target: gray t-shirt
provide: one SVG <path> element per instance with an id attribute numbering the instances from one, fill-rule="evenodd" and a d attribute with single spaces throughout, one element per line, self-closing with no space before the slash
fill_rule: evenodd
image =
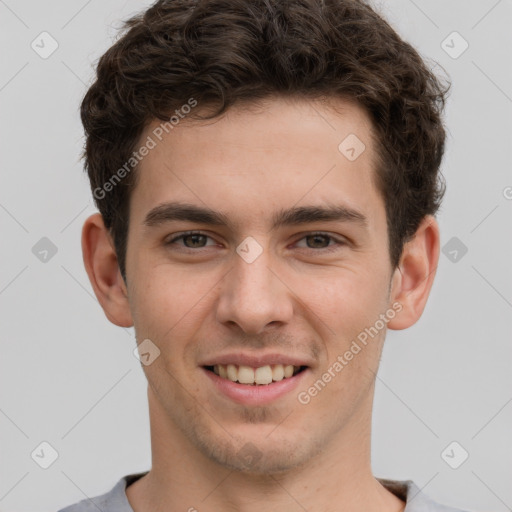
<path id="1" fill-rule="evenodd" d="M 125 475 L 109 492 L 91 499 L 87 498 L 60 510 L 57 512 L 133 512 L 125 492 L 127 486 L 144 476 L 147 472 Z M 416 484 L 410 480 L 404 481 L 399 481 L 383 479 L 378 479 L 381 484 L 387 489 L 401 499 L 406 502 L 405 512 L 464 512 L 459 509 L 444 506 L 436 503 L 422 493 Z"/>

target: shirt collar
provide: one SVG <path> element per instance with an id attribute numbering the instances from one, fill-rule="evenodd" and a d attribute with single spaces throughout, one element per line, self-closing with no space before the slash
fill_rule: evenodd
<path id="1" fill-rule="evenodd" d="M 435 510 L 437 512 L 449 512 L 454 510 L 436 503 L 426 496 L 412 480 L 406 480 L 402 481 L 396 480 L 377 478 L 378 481 L 388 490 L 406 503 L 405 512 L 430 512 Z M 112 510 L 118 510 L 124 512 L 133 512 L 133 511 L 126 495 L 126 487 L 148 473 L 148 471 L 126 475 L 121 479 L 112 490 L 109 497 L 111 500 Z"/>

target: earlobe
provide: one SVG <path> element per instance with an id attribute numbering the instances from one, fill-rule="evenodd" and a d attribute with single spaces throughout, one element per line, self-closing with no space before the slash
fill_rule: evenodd
<path id="1" fill-rule="evenodd" d="M 96 213 L 86 219 L 82 231 L 82 248 L 84 264 L 90 281 L 96 296 L 108 319 L 116 325 L 123 327 L 132 327 L 133 323 L 129 305 L 127 290 L 119 269 L 117 257 L 108 231 L 105 227 L 101 213 Z"/>
<path id="2" fill-rule="evenodd" d="M 388 328 L 396 330 L 408 328 L 418 321 L 423 312 L 432 287 L 439 259 L 439 228 L 437 222 L 433 216 L 429 215 L 423 219 L 414 236 L 404 247 L 398 268 L 394 272 L 390 297 L 392 303 L 396 302 L 401 305 L 401 311 L 396 317 L 388 322 Z"/>

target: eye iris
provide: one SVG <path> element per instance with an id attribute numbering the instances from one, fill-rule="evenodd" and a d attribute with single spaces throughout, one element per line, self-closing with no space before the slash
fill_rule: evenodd
<path id="1" fill-rule="evenodd" d="M 189 234 L 191 235 L 186 235 L 183 239 L 185 243 L 186 246 L 191 247 L 202 247 L 205 245 L 200 243 L 206 241 L 206 237 L 205 235 L 197 234 Z M 188 239 L 193 239 L 192 245 L 186 243 L 186 240 L 190 240 Z M 199 238 L 199 242 L 198 244 L 198 240 Z"/>
<path id="2" fill-rule="evenodd" d="M 309 243 L 310 239 L 316 240 L 312 243 L 314 248 L 318 248 L 319 246 L 315 243 L 319 240 L 320 240 L 320 247 L 324 247 L 328 246 L 329 242 L 329 238 L 325 235 L 317 234 L 315 235 L 309 235 L 307 238 L 308 242 L 308 246 L 312 247 Z M 323 242 L 327 242 L 328 243 L 323 243 Z"/>

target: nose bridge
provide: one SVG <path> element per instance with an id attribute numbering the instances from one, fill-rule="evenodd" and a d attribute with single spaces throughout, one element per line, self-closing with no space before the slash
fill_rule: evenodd
<path id="1" fill-rule="evenodd" d="M 217 320 L 222 323 L 235 323 L 246 332 L 259 333 L 271 322 L 287 322 L 291 317 L 293 308 L 284 286 L 271 270 L 273 262 L 272 254 L 268 248 L 264 248 L 258 243 L 249 237 L 238 246 L 233 259 L 233 269 L 228 274 L 222 288 L 217 311 Z"/>
<path id="2" fill-rule="evenodd" d="M 235 289 L 238 293 L 249 297 L 241 292 L 249 291 L 254 298 L 260 295 L 271 295 L 270 291 L 273 286 L 273 275 L 269 268 L 271 265 L 271 258 L 268 249 L 254 259 L 254 261 L 249 261 L 239 256 L 234 259 L 234 267 Z"/>

